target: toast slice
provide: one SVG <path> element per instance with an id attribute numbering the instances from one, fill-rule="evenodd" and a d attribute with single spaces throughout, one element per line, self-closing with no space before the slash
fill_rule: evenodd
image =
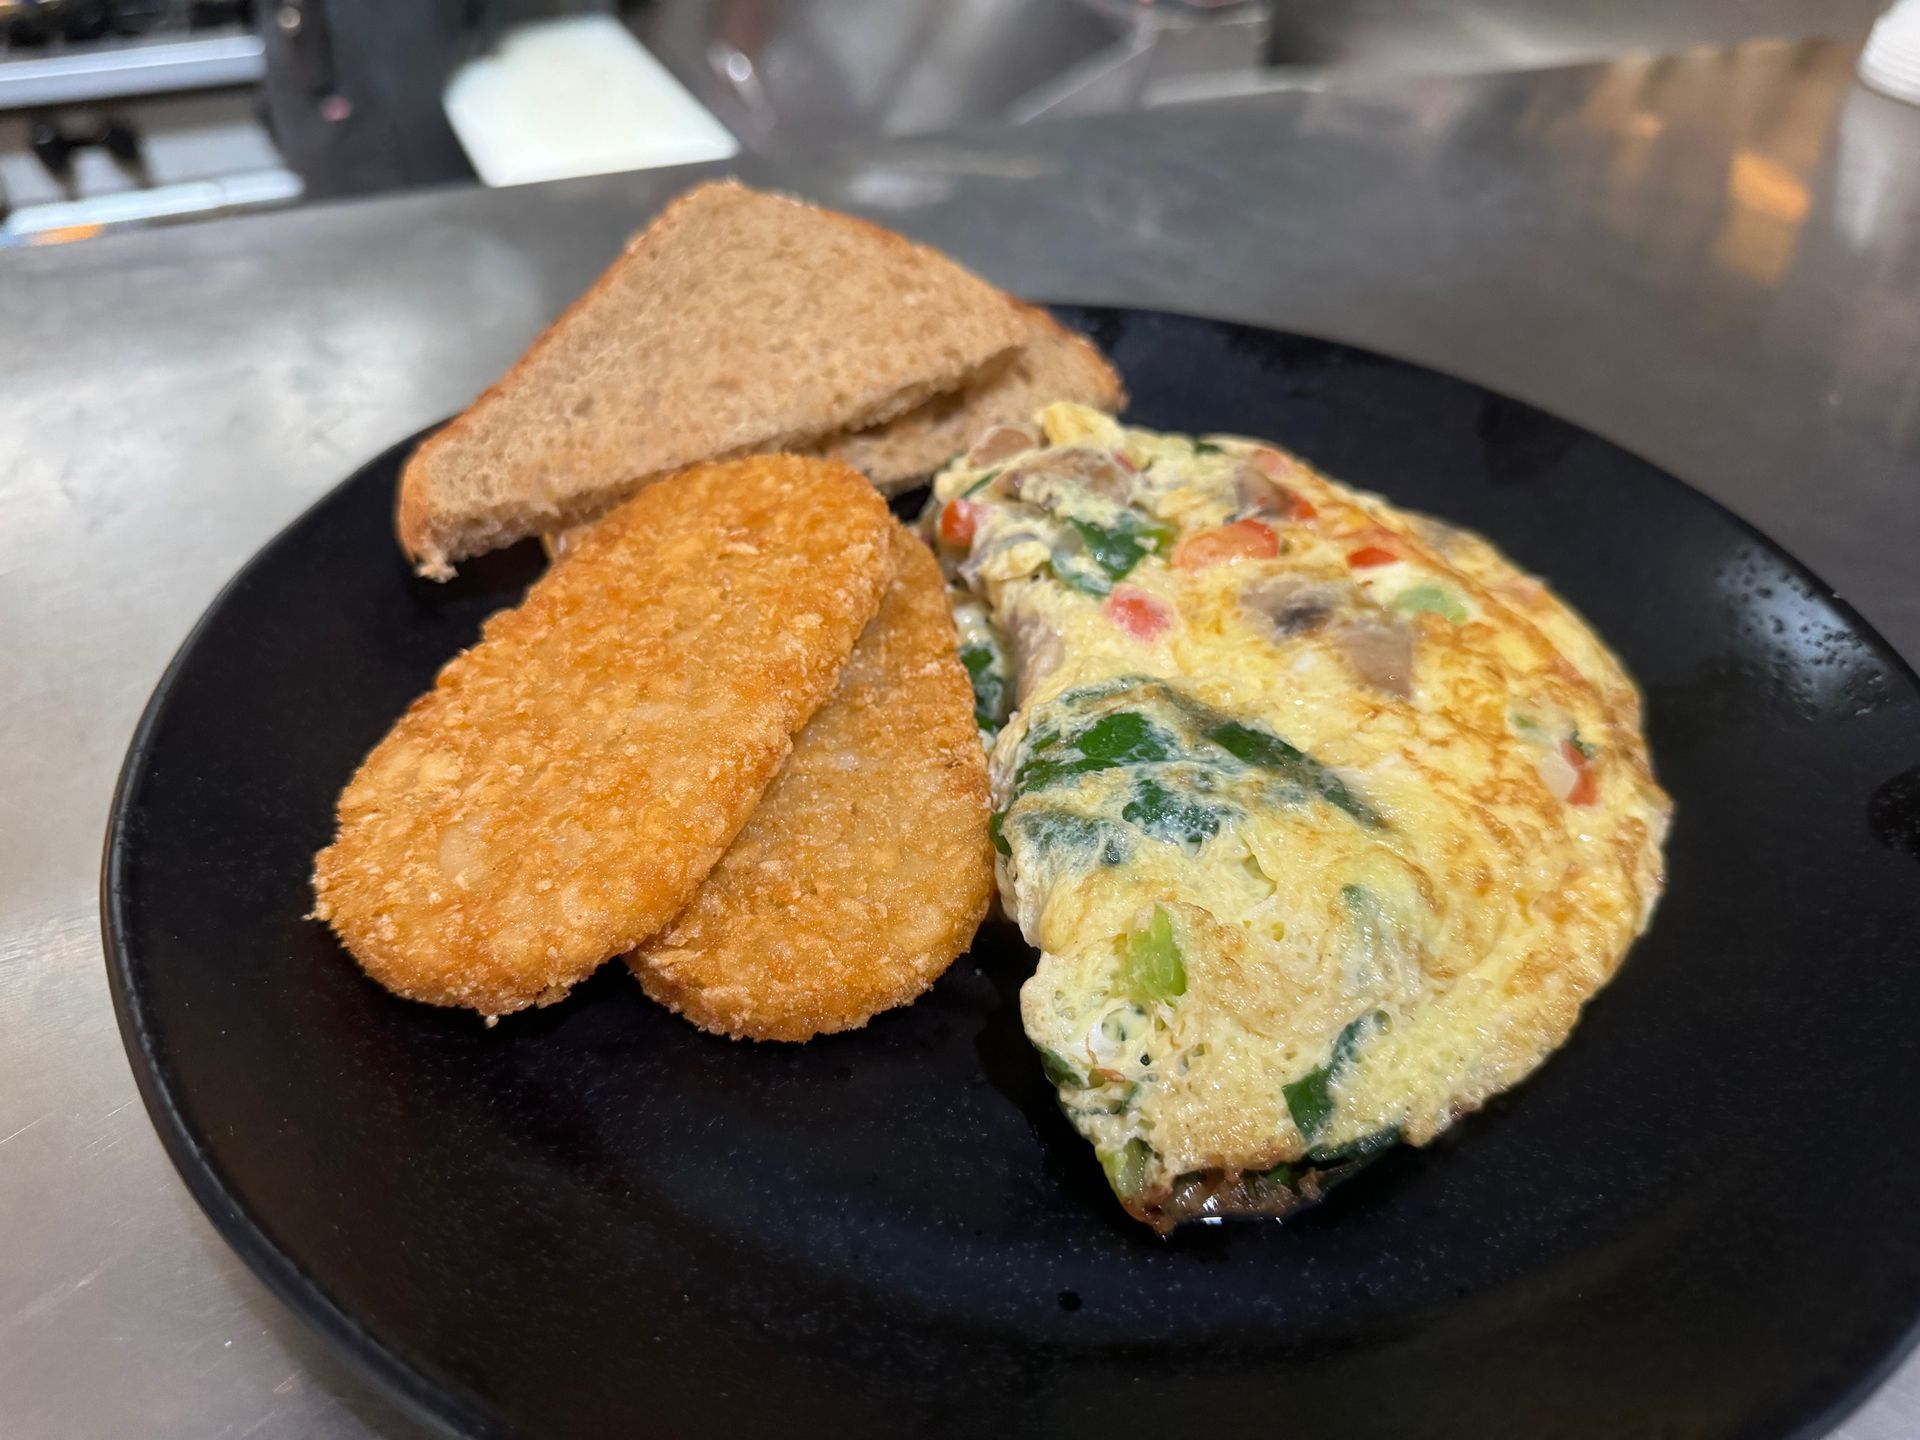
<path id="1" fill-rule="evenodd" d="M 877 425 L 961 384 L 1024 340 L 1029 323 L 1012 300 L 943 256 L 866 222 L 727 181 L 699 186 L 678 198 L 470 409 L 419 448 L 402 473 L 397 510 L 399 540 L 423 575 L 445 579 L 459 559 L 599 516 L 648 482 L 692 463 L 799 447 L 821 435 Z"/>
<path id="2" fill-rule="evenodd" d="M 1114 413 L 1125 407 L 1126 395 L 1120 378 L 1093 344 L 1061 326 L 1042 308 L 1020 304 L 1026 328 L 1025 343 L 962 389 L 937 396 L 887 422 L 818 443 L 813 452 L 842 460 L 864 473 L 884 493 L 892 494 L 926 478 L 994 425 L 1025 423 L 1048 402 L 1071 401 Z"/>

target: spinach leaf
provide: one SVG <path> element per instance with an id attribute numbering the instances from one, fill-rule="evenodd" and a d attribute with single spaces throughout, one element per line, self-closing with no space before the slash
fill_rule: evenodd
<path id="1" fill-rule="evenodd" d="M 1142 778 L 1137 785 L 1135 797 L 1123 807 L 1122 817 L 1158 840 L 1196 848 L 1218 832 L 1225 810 L 1184 797 L 1149 778 Z"/>
<path id="2" fill-rule="evenodd" d="M 1174 752 L 1173 738 L 1137 711 L 1116 711 L 1101 718 L 1052 754 L 1034 753 L 1053 746 L 1036 740 L 1014 779 L 1017 794 L 1043 789 L 1071 777 L 1144 762 L 1167 760 Z"/>
<path id="3" fill-rule="evenodd" d="M 1056 809 L 1039 809 L 1022 813 L 1017 822 L 1024 840 L 1040 850 L 1090 851 L 1098 847 L 1098 862 L 1107 866 L 1119 865 L 1129 858 L 1131 849 L 1125 832 L 1114 822 L 1096 817 L 1083 816 Z"/>
<path id="4" fill-rule="evenodd" d="M 1103 527 L 1069 516 L 1069 522 L 1087 553 L 1110 580 L 1118 580 L 1129 573 L 1149 554 L 1158 553 L 1166 548 L 1173 534 L 1170 528 L 1154 522 L 1131 517 L 1131 512 L 1124 512 L 1113 527 Z"/>
<path id="5" fill-rule="evenodd" d="M 961 498 L 969 498 L 983 490 L 999 476 L 1003 467 L 995 467 L 987 471 L 964 491 Z"/>
<path id="6" fill-rule="evenodd" d="M 1297 1192 L 1300 1188 L 1303 1167 L 1293 1162 L 1283 1161 L 1265 1171 L 1245 1172 L 1242 1178 L 1250 1193 L 1257 1194 L 1262 1187 L 1279 1186 Z"/>
<path id="7" fill-rule="evenodd" d="M 1068 532 L 1051 546 L 1049 564 L 1054 576 L 1070 588 L 1095 597 L 1104 597 L 1112 592 L 1112 579 L 1093 557 L 1084 541 L 1076 533 Z"/>
<path id="8" fill-rule="evenodd" d="M 1396 1128 L 1390 1128 L 1360 1137 L 1340 1146 L 1314 1148 L 1307 1153 L 1307 1160 L 1316 1165 L 1336 1165 L 1373 1158 L 1400 1142 L 1400 1131 Z"/>
<path id="9" fill-rule="evenodd" d="M 1011 848 L 1004 835 L 1004 824 L 1007 812 L 997 811 L 990 815 L 988 825 L 988 833 L 994 849 L 1002 856 L 1011 856 Z"/>
<path id="10" fill-rule="evenodd" d="M 991 734 L 1006 720 L 1006 689 L 1004 671 L 1000 655 L 989 644 L 974 642 L 961 649 L 960 657 L 971 681 L 975 701 L 974 712 L 977 724 Z"/>
<path id="11" fill-rule="evenodd" d="M 1191 443 L 1193 452 L 1196 456 L 1203 455 L 1210 455 L 1224 453 L 1224 447 L 1205 440 L 1193 440 Z"/>
<path id="12" fill-rule="evenodd" d="M 1243 762 L 1270 770 L 1304 788 L 1369 828 L 1382 828 L 1385 823 L 1380 815 L 1354 793 L 1326 767 L 1287 742 L 1267 732 L 1230 720 L 1215 724 L 1204 732 L 1206 738 Z"/>
<path id="13" fill-rule="evenodd" d="M 1206 731 L 1206 737 L 1244 762 L 1267 768 L 1286 770 L 1296 768 L 1307 759 L 1304 753 L 1280 738 L 1233 721 L 1223 721 Z"/>
<path id="14" fill-rule="evenodd" d="M 1050 703 L 1051 707 L 1078 708 L 1095 701 L 1130 691 L 1136 691 L 1149 699 L 1162 691 L 1171 690 L 1163 682 L 1151 677 L 1134 674 L 1126 674 L 1079 685 L 1063 692 Z"/>
<path id="15" fill-rule="evenodd" d="M 1283 1097 L 1294 1122 L 1304 1138 L 1311 1143 L 1325 1127 L 1336 1107 L 1330 1087 L 1338 1074 L 1350 1060 L 1360 1041 L 1386 1022 L 1383 1012 L 1373 1011 L 1350 1022 L 1337 1037 L 1327 1064 L 1282 1087 Z"/>

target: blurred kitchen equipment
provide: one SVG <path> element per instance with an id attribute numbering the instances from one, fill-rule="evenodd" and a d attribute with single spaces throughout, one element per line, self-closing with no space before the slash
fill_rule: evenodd
<path id="1" fill-rule="evenodd" d="M 1500 0 L 886 0 L 653 0 L 624 6 L 627 21 L 647 47 L 752 150 L 852 136 L 929 133 L 962 125 L 1105 113 L 1308 84 L 1354 73 L 1465 73 L 1557 65 L 1767 36 L 1849 35 L 1866 31 L 1882 0 Z"/>
<path id="2" fill-rule="evenodd" d="M 474 180 L 476 173 L 442 106 L 448 83 L 467 61 L 490 55 L 515 26 L 566 16 L 612 15 L 616 0 L 261 0 L 272 11 L 263 27 L 269 72 L 264 101 L 275 138 L 314 197 L 363 194 L 381 190 Z"/>
<path id="3" fill-rule="evenodd" d="M 861 0 L 664 0 L 630 9 L 628 20 L 644 43 L 749 146 L 854 135 L 927 133 L 977 121 L 1033 119 L 1045 114 L 1130 108 L 1139 102 L 1154 52 L 1175 36 L 1212 24 L 1235 26 L 1232 64 L 1254 65 L 1261 44 L 1260 5 L 1240 4 L 1215 12 L 1184 5 L 1140 5 L 1089 0 L 900 0 L 880 6 Z"/>
<path id="4" fill-rule="evenodd" d="M 88 234 L 108 226 L 329 196 L 492 178 L 567 174 L 726 150 L 703 111 L 750 151 L 1118 111 L 1302 85 L 1360 73 L 1425 74 L 1528 68 L 1768 36 L 1849 35 L 1866 31 L 1882 0 L 1366 0 L 425 0 L 0 0 L 0 241 Z M 596 20 L 603 40 L 588 64 L 633 77 L 555 89 L 551 64 L 531 64 L 524 96 L 511 81 L 529 54 L 509 40 L 516 26 L 564 17 Z M 30 142 L 36 127 L 73 138 L 106 125 L 124 128 L 148 168 L 144 177 L 105 145 L 76 146 L 56 173 Z M 1884 35 L 1862 74 L 1896 92 L 1905 73 Z M 615 60 L 617 20 L 678 83 L 668 87 L 651 64 Z M 457 138 L 442 97 L 459 112 L 475 156 Z M 459 73 L 475 82 L 468 106 L 447 85 Z M 1884 27 L 1893 40 L 1915 0 L 1907 0 Z"/>
<path id="5" fill-rule="evenodd" d="M 234 0 L 218 4 L 180 0 L 0 0 L 0 108 L 72 104 L 111 98 L 152 95 L 259 82 L 265 75 L 262 43 L 251 31 L 252 0 Z"/>
<path id="6" fill-rule="evenodd" d="M 1859 61 L 1859 75 L 1863 82 L 1887 95 L 1920 105 L 1920 0 L 1895 0 L 1894 5 L 1875 25 Z"/>
<path id="7" fill-rule="evenodd" d="M 121 225 L 285 203 L 302 194 L 300 178 L 283 164 L 256 111 L 253 95 L 268 73 L 252 0 L 0 0 L 0 243 L 80 237 Z"/>

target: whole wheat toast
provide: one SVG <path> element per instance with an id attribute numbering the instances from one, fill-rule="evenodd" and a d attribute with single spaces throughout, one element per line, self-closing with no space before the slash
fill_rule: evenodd
<path id="1" fill-rule="evenodd" d="M 1021 304 L 1028 336 L 1018 349 L 996 361 L 962 389 L 938 395 L 907 412 L 877 426 L 829 438 L 812 446 L 812 452 L 839 459 L 862 471 L 884 493 L 894 493 L 928 477 L 994 425 L 1026 423 L 1044 404 L 1067 400 L 1115 413 L 1125 407 L 1126 394 L 1119 376 L 1091 343 L 1061 326 L 1042 308 Z"/>
<path id="2" fill-rule="evenodd" d="M 729 182 L 702 185 L 677 198 L 474 406 L 419 448 L 403 471 L 397 505 L 398 537 L 422 574 L 445 579 L 456 560 L 596 517 L 653 479 L 696 462 L 803 447 L 820 436 L 877 425 L 963 383 L 1025 339 L 1029 322 L 1012 300 L 942 255 L 864 221 Z"/>

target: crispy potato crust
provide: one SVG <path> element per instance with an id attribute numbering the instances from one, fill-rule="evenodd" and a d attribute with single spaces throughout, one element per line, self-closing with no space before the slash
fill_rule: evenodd
<path id="1" fill-rule="evenodd" d="M 685 905 L 752 812 L 802 727 L 828 695 L 892 573 L 891 519 L 870 486 L 845 464 L 779 456 L 697 467 L 646 489 L 607 518 L 513 608 L 488 620 L 480 643 L 452 661 L 369 755 L 340 797 L 338 838 L 315 859 L 315 917 L 327 921 L 371 976 L 402 996 L 496 1015 L 556 999 L 601 963 L 649 937 Z"/>
<path id="2" fill-rule="evenodd" d="M 684 914 L 628 960 L 648 994 L 708 1030 L 741 1038 L 796 1041 L 854 1027 L 921 994 L 969 943 L 990 902 L 994 884 L 987 777 L 969 682 L 961 665 L 938 566 L 924 545 L 903 530 L 896 533 L 899 568 L 876 617 L 852 653 L 838 689 L 799 736 L 786 767 Z"/>

